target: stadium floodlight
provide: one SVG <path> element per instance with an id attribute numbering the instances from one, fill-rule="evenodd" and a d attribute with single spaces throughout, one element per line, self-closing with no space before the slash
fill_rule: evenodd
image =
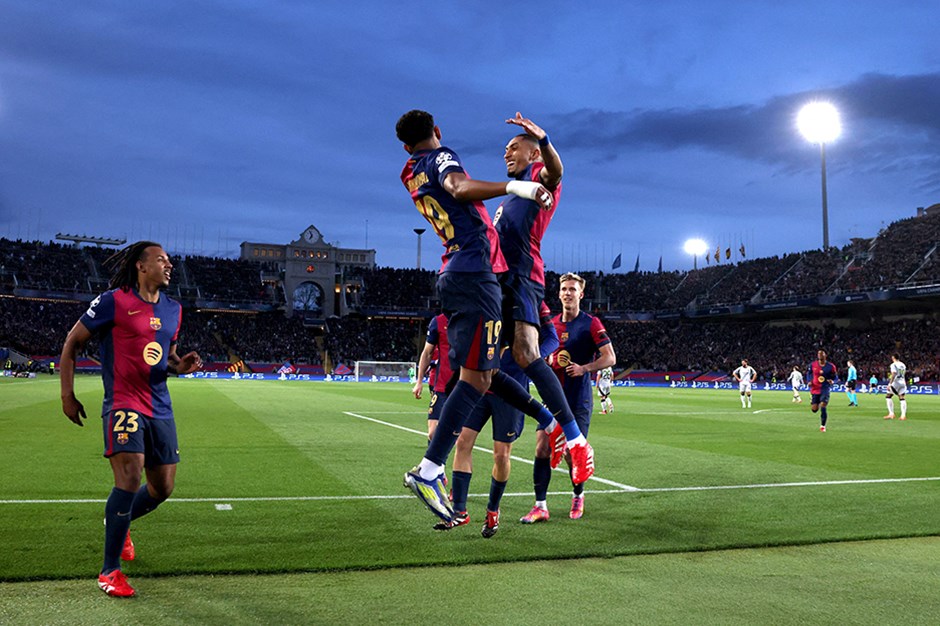
<path id="1" fill-rule="evenodd" d="M 686 241 L 684 245 L 684 251 L 693 256 L 693 268 L 697 270 L 697 258 L 708 250 L 708 245 L 704 240 L 697 238 L 693 238 Z"/>
<path id="2" fill-rule="evenodd" d="M 821 162 L 823 249 L 828 251 L 829 245 L 826 168 L 825 145 L 839 137 L 841 133 L 841 123 L 839 114 L 836 108 L 829 102 L 814 101 L 804 106 L 800 111 L 797 118 L 797 125 L 802 135 L 809 141 L 820 145 Z"/>

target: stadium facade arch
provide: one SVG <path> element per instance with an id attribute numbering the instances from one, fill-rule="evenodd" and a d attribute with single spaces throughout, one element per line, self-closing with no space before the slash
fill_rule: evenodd
<path id="1" fill-rule="evenodd" d="M 246 241 L 241 243 L 240 259 L 261 264 L 262 281 L 283 285 L 287 317 L 297 314 L 322 318 L 347 315 L 353 299 L 362 287 L 361 275 L 363 270 L 375 269 L 375 249 L 342 248 L 325 241 L 321 232 L 313 225 L 309 225 L 297 238 L 286 245 Z"/>

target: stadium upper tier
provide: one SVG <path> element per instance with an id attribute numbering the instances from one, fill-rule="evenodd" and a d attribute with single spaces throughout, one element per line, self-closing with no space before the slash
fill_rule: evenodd
<path id="1" fill-rule="evenodd" d="M 551 268 L 559 271 L 578 270 L 589 280 L 585 298 L 591 309 L 607 311 L 666 311 L 720 305 L 765 303 L 821 294 L 843 294 L 905 286 L 940 283 L 940 210 L 933 208 L 923 215 L 894 222 L 872 239 L 855 239 L 845 247 L 722 263 L 717 261 L 703 268 L 689 271 L 608 273 L 586 271 L 581 268 Z M 112 250 L 50 243 L 0 240 L 0 294 L 30 289 L 32 295 L 95 294 L 105 289 L 109 273 L 102 265 Z M 271 263 L 197 256 L 174 258 L 176 269 L 169 293 L 185 302 L 210 301 L 234 304 L 265 303 L 275 307 L 288 305 L 288 298 Z M 345 274 L 358 277 L 357 289 L 343 294 L 351 310 L 396 309 L 425 309 L 433 299 L 435 274 L 426 270 L 382 268 L 369 269 L 355 268 Z M 553 290 L 558 273 L 548 272 L 548 301 L 555 311 L 559 306 Z"/>

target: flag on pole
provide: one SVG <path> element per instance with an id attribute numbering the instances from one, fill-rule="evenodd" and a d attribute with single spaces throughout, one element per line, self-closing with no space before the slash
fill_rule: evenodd
<path id="1" fill-rule="evenodd" d="M 612 270 L 621 267 L 622 259 L 622 253 L 617 255 L 617 256 L 614 260 L 611 267 Z"/>
<path id="2" fill-rule="evenodd" d="M 739 249 L 740 254 L 742 258 L 745 258 L 746 257 L 745 248 L 744 244 L 742 243 Z"/>
<path id="3" fill-rule="evenodd" d="M 720 245 L 715 247 L 717 248 L 716 249 L 714 254 L 714 258 L 716 262 L 716 263 L 720 262 Z"/>
<path id="4" fill-rule="evenodd" d="M 658 268 L 657 272 L 662 273 L 662 255 L 659 260 Z"/>
<path id="5" fill-rule="evenodd" d="M 729 260 L 730 260 L 731 256 L 731 249 L 729 246 L 725 251 L 725 258 Z"/>
<path id="6" fill-rule="evenodd" d="M 634 273 L 639 273 L 640 257 L 638 253 L 636 260 L 634 269 Z"/>
<path id="7" fill-rule="evenodd" d="M 333 374 L 339 376 L 345 376 L 350 374 L 354 371 L 351 368 L 340 362 L 333 370 Z"/>

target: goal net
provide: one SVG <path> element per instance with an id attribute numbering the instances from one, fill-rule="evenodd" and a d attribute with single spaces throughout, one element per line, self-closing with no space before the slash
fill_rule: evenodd
<path id="1" fill-rule="evenodd" d="M 355 361 L 355 381 L 360 382 L 415 382 L 416 370 L 416 363 L 412 362 L 359 361 Z"/>

